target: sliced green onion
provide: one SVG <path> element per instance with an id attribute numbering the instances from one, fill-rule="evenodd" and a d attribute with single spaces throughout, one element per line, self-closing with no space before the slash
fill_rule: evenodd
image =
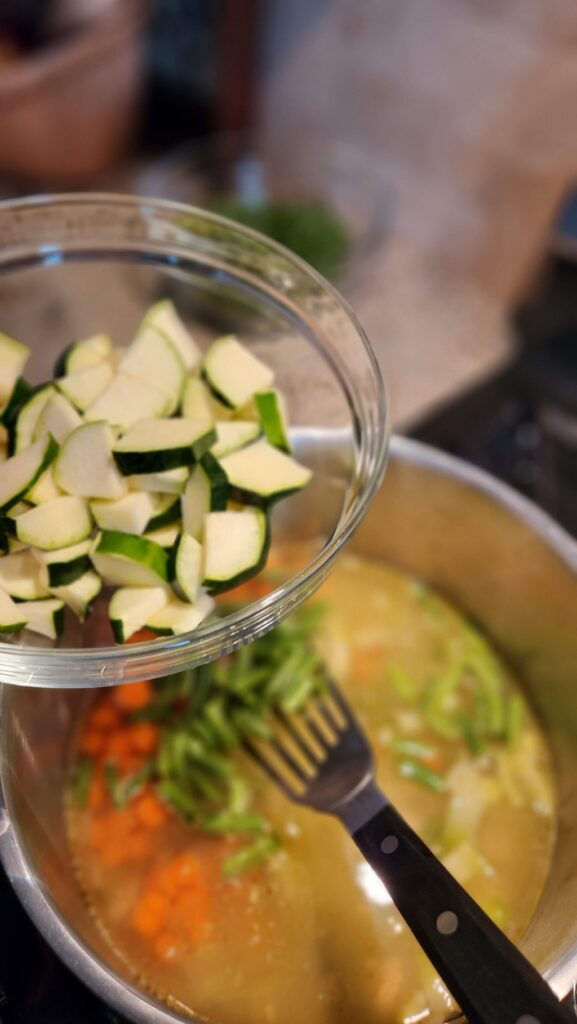
<path id="1" fill-rule="evenodd" d="M 73 799 L 76 806 L 83 809 L 87 803 L 94 767 L 93 760 L 83 757 L 78 760 L 76 767 L 73 784 Z"/>
<path id="2" fill-rule="evenodd" d="M 428 768 L 417 760 L 410 758 L 404 758 L 398 761 L 398 770 L 402 777 L 419 783 L 436 792 L 443 792 L 446 788 L 446 782 L 442 775 Z"/>
<path id="3" fill-rule="evenodd" d="M 258 865 L 279 849 L 281 843 L 275 834 L 263 836 L 253 843 L 237 851 L 224 860 L 222 867 L 224 877 L 233 877 Z"/>
<path id="4" fill-rule="evenodd" d="M 260 814 L 256 812 L 252 813 L 236 813 L 223 811 L 217 814 L 203 818 L 203 826 L 208 832 L 229 833 L 259 833 L 267 831 L 268 824 L 265 818 Z"/>
<path id="5" fill-rule="evenodd" d="M 513 749 L 517 746 L 525 713 L 525 709 L 523 700 L 519 694 L 510 694 L 507 700 L 506 705 L 505 738 L 509 748 Z"/>
<path id="6" fill-rule="evenodd" d="M 391 742 L 391 749 L 397 754 L 415 758 L 429 758 L 435 756 L 437 752 L 436 748 L 416 740 L 395 737 Z"/>

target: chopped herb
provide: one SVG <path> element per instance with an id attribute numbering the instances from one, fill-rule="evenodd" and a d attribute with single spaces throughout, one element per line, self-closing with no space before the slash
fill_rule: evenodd
<path id="1" fill-rule="evenodd" d="M 76 767 L 73 783 L 73 799 L 76 806 L 83 809 L 87 803 L 90 786 L 93 774 L 93 760 L 83 757 L 78 760 Z"/>
<path id="2" fill-rule="evenodd" d="M 436 792 L 443 792 L 446 788 L 446 782 L 442 775 L 428 768 L 416 759 L 406 757 L 398 761 L 398 769 L 402 777 L 418 782 L 430 789 Z"/>
<path id="3" fill-rule="evenodd" d="M 261 837 L 249 845 L 242 848 L 231 855 L 223 862 L 222 870 L 225 877 L 233 877 L 259 864 L 280 848 L 280 841 L 276 835 L 272 834 Z"/>
<path id="4" fill-rule="evenodd" d="M 203 818 L 203 828 L 210 832 L 230 833 L 261 833 L 268 830 L 268 824 L 264 816 L 258 813 L 237 813 L 225 811 L 218 814 Z"/>
<path id="5" fill-rule="evenodd" d="M 399 737 L 395 737 L 391 743 L 391 748 L 396 754 L 425 759 L 435 756 L 437 752 L 435 748 L 429 745 L 413 739 L 406 739 Z"/>
<path id="6" fill-rule="evenodd" d="M 473 755 L 478 756 L 482 755 L 486 749 L 486 740 L 480 732 L 474 719 L 464 711 L 459 711 L 456 718 L 461 730 L 464 739 Z"/>
<path id="7" fill-rule="evenodd" d="M 402 700 L 409 703 L 415 702 L 417 698 L 417 688 L 415 684 L 404 667 L 398 663 L 390 667 L 387 675 L 387 679 Z"/>

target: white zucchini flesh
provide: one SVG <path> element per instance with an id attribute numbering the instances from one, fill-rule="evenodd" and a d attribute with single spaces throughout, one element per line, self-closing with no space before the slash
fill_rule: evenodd
<path id="1" fill-rule="evenodd" d="M 167 604 L 169 596 L 167 590 L 162 587 L 125 587 L 117 590 L 111 599 L 109 606 L 109 616 L 115 639 L 119 643 L 124 643 L 137 631 L 145 625 L 148 619 L 156 614 Z"/>
<path id="2" fill-rule="evenodd" d="M 216 419 L 211 392 L 207 385 L 200 378 L 190 378 L 186 379 L 183 391 L 181 409 L 181 414 L 185 419 L 202 420 L 212 425 Z"/>
<path id="3" fill-rule="evenodd" d="M 84 423 L 71 434 L 61 448 L 54 470 L 55 481 L 65 492 L 81 497 L 117 500 L 128 492 L 127 483 L 117 469 L 112 453 L 115 438 L 110 426 L 104 422 Z"/>
<path id="4" fill-rule="evenodd" d="M 32 601 L 50 596 L 50 592 L 43 578 L 43 574 L 40 566 L 31 552 L 27 550 L 6 555 L 0 558 L 0 587 L 13 598 L 23 601 Z"/>
<path id="5" fill-rule="evenodd" d="M 160 300 L 149 309 L 144 319 L 145 324 L 154 328 L 166 337 L 177 350 L 185 367 L 189 371 L 195 368 L 202 358 L 202 352 L 181 320 L 171 300 Z"/>
<path id="6" fill-rule="evenodd" d="M 82 419 L 71 403 L 61 394 L 54 392 L 44 406 L 40 414 L 34 431 L 33 440 L 38 441 L 51 435 L 61 445 L 73 431 L 83 423 Z"/>
<path id="7" fill-rule="evenodd" d="M 134 340 L 127 351 L 119 366 L 119 372 L 146 383 L 152 382 L 155 388 L 164 395 L 166 404 L 165 415 L 171 415 L 178 407 L 180 403 L 186 374 L 186 368 L 179 353 L 169 339 L 154 328 L 145 323 L 139 330 Z"/>
<path id="8" fill-rule="evenodd" d="M 181 601 L 175 598 L 170 599 L 165 606 L 145 623 L 147 628 L 160 635 L 178 635 L 190 632 L 197 628 L 212 612 L 215 606 L 211 598 L 205 593 L 201 592 L 196 602 L 192 605 Z"/>
<path id="9" fill-rule="evenodd" d="M 150 540 L 114 531 L 104 531 L 97 540 L 91 556 L 95 568 L 108 584 L 123 586 L 157 586 L 168 582 L 168 554 L 161 546 Z"/>
<path id="10" fill-rule="evenodd" d="M 267 517 L 261 509 L 250 508 L 239 511 L 212 512 L 205 516 L 203 549 L 204 555 L 202 585 L 211 592 L 216 593 L 240 584 L 260 570 L 265 562 L 268 551 L 269 537 Z"/>
<path id="11" fill-rule="evenodd" d="M 66 374 L 73 374 L 95 366 L 111 357 L 113 350 L 113 341 L 107 334 L 100 333 L 78 341 L 71 346 L 65 360 Z"/>
<path id="12" fill-rule="evenodd" d="M 308 485 L 313 473 L 291 457 L 265 441 L 258 441 L 223 458 L 220 463 L 228 479 L 232 494 L 242 501 L 262 503 L 270 503 L 301 489 Z"/>
<path id="13" fill-rule="evenodd" d="M 43 570 L 43 577 L 47 586 L 52 588 L 69 584 L 89 571 L 91 566 L 90 555 L 93 541 L 89 539 L 62 548 L 50 551 L 34 550 L 34 557 Z M 0 560 L 0 570 L 2 561 Z"/>
<path id="14" fill-rule="evenodd" d="M 58 446 L 52 437 L 48 437 L 33 444 L 24 451 L 6 460 L 2 465 L 2 469 L 0 473 L 0 509 L 9 509 L 17 503 L 36 482 L 56 457 L 58 453 Z"/>
<path id="15" fill-rule="evenodd" d="M 272 445 L 290 454 L 291 450 L 285 405 L 283 395 L 277 390 L 273 390 L 256 393 L 254 397 L 255 406 L 267 441 Z"/>
<path id="16" fill-rule="evenodd" d="M 46 403 L 56 391 L 51 384 L 37 390 L 21 408 L 17 417 L 14 430 L 14 452 L 18 453 L 25 450 L 32 444 L 34 432 L 40 415 Z"/>
<path id="17" fill-rule="evenodd" d="M 90 366 L 55 380 L 56 387 L 76 408 L 83 412 L 89 409 L 105 391 L 112 382 L 115 376 L 115 371 L 111 363 L 107 359 L 93 366 Z"/>
<path id="18" fill-rule="evenodd" d="M 260 425 L 249 421 L 231 420 L 229 421 L 215 423 L 216 435 L 216 441 L 211 447 L 211 452 L 216 458 L 220 458 L 245 446 L 256 439 L 261 433 Z"/>
<path id="19" fill-rule="evenodd" d="M 29 347 L 5 334 L 0 332 L 0 406 L 4 405 L 11 395 L 17 379 L 21 375 L 30 355 Z"/>
<path id="20" fill-rule="evenodd" d="M 54 550 L 80 542 L 88 537 L 92 528 L 92 520 L 86 503 L 80 497 L 65 495 L 23 513 L 15 521 L 16 536 L 21 542 L 42 550 Z"/>
<path id="21" fill-rule="evenodd" d="M 145 532 L 144 537 L 155 542 L 165 549 L 171 549 L 174 545 L 180 533 L 180 528 L 178 524 L 171 524 L 152 530 Z"/>
<path id="22" fill-rule="evenodd" d="M 234 408 L 242 407 L 255 392 L 269 389 L 274 379 L 274 372 L 256 357 L 232 335 L 214 341 L 205 356 L 203 364 L 204 375 L 210 386 L 225 403 Z"/>
<path id="23" fill-rule="evenodd" d="M 166 395 L 151 383 L 133 376 L 118 372 L 103 392 L 86 410 L 85 418 L 90 421 L 106 421 L 113 427 L 121 431 L 127 430 L 142 418 L 162 416 L 168 413 L 168 406 Z M 155 380 L 154 373 L 150 379 Z"/>
<path id="24" fill-rule="evenodd" d="M 55 639 L 62 633 L 64 625 L 64 602 L 56 598 L 48 598 L 50 599 L 27 602 L 23 602 L 20 606 L 20 611 L 25 616 L 27 629 L 51 639 Z"/>
<path id="25" fill-rule="evenodd" d="M 59 488 L 54 479 L 54 463 L 52 463 L 41 475 L 33 486 L 26 492 L 26 500 L 35 505 L 40 505 L 57 497 L 62 496 L 64 492 Z"/>
<path id="26" fill-rule="evenodd" d="M 175 584 L 182 597 L 193 604 L 198 599 L 201 579 L 203 553 L 201 544 L 193 537 L 183 532 L 176 547 L 174 559 L 174 570 Z"/>
<path id="27" fill-rule="evenodd" d="M 126 475 L 163 471 L 193 464 L 210 446 L 215 438 L 214 429 L 204 421 L 170 418 L 168 419 L 145 419 L 136 424 L 122 437 L 116 442 L 113 452 L 115 460 L 122 473 Z"/>
<path id="28" fill-rule="evenodd" d="M 134 491 L 128 493 L 120 499 L 113 501 L 95 500 L 90 503 L 90 507 L 97 526 L 102 530 L 110 530 L 123 532 L 140 536 L 146 529 L 157 506 L 155 499 L 156 496 L 152 493 Z"/>
<path id="29" fill-rule="evenodd" d="M 181 499 L 181 506 L 183 530 L 197 539 L 201 538 L 204 526 L 204 519 L 206 514 L 212 511 L 221 511 L 226 508 L 228 493 L 228 481 L 218 462 L 208 453 L 193 470 Z"/>
<path id="30" fill-rule="evenodd" d="M 169 494 L 156 494 L 148 492 L 141 492 L 151 498 L 153 502 L 153 510 L 146 527 L 147 531 L 155 530 L 174 523 L 181 520 L 181 503 L 179 495 Z"/>
<path id="31" fill-rule="evenodd" d="M 103 585 L 100 577 L 94 570 L 89 570 L 69 584 L 51 588 L 53 596 L 64 602 L 76 614 L 80 621 L 84 621 L 89 608 L 100 592 Z"/>
<path id="32" fill-rule="evenodd" d="M 174 469 L 156 473 L 136 474 L 127 478 L 131 490 L 180 495 L 184 492 L 189 476 L 189 469 L 185 467 L 179 467 Z"/>
<path id="33" fill-rule="evenodd" d="M 22 603 L 17 603 L 4 591 L 0 589 L 0 633 L 7 633 L 19 631 L 27 626 L 27 619 L 24 613 Z"/>

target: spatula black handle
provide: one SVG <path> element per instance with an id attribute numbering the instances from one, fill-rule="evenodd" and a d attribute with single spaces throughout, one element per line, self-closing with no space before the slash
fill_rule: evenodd
<path id="1" fill-rule="evenodd" d="M 471 1024 L 575 1024 L 575 1018 L 568 1008 L 561 1005 L 550 988 L 537 971 L 470 897 L 391 805 L 387 804 L 373 818 L 352 833 L 356 844 L 386 886 L 393 901 Z"/>

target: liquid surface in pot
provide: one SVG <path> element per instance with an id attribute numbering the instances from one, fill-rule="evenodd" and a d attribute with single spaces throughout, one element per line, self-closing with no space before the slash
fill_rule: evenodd
<path id="1" fill-rule="evenodd" d="M 80 734 L 76 778 L 69 799 L 70 847 L 84 892 L 103 930 L 134 976 L 174 1007 L 223 1024 L 284 1024 L 433 1022 L 451 1015 L 451 999 L 380 884 L 337 821 L 291 804 L 238 755 L 235 764 L 250 793 L 249 814 L 263 813 L 267 831 L 248 842 L 237 834 L 216 834 L 186 820 L 155 788 L 155 760 L 162 745 L 162 721 L 146 712 L 165 684 L 161 681 L 106 692 L 95 699 Z M 420 583 L 392 569 L 352 557 L 343 557 L 319 595 L 324 608 L 313 641 L 353 705 L 374 746 L 380 784 L 412 825 L 485 909 L 516 940 L 522 935 L 538 900 L 549 865 L 554 830 L 554 793 L 546 743 L 517 683 L 483 637 L 451 606 Z M 221 665 L 221 680 L 234 665 L 237 654 Z M 263 856 L 245 856 L 257 843 Z"/>

